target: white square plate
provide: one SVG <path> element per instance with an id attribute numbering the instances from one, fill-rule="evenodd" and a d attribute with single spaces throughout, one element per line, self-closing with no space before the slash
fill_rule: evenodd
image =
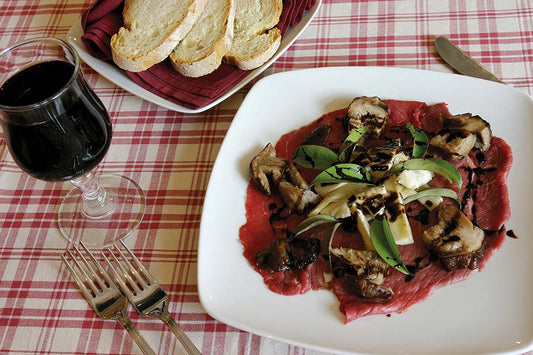
<path id="1" fill-rule="evenodd" d="M 319 10 L 322 0 L 317 0 L 313 9 L 305 12 L 300 22 L 295 26 L 289 28 L 283 37 L 278 51 L 267 62 L 257 69 L 250 71 L 250 74 L 220 97 L 209 104 L 197 109 L 188 108 L 163 98 L 143 88 L 130 79 L 123 70 L 112 64 L 96 58 L 89 54 L 81 41 L 81 37 L 84 33 L 82 28 L 80 19 L 72 26 L 68 33 L 67 38 L 68 42 L 75 47 L 84 62 L 101 75 L 116 85 L 137 96 L 148 101 L 171 110 L 184 113 L 197 113 L 205 111 L 218 104 L 232 95 L 255 78 L 265 70 L 284 53 L 307 27 Z"/>
<path id="2" fill-rule="evenodd" d="M 523 92 L 502 84 L 452 74 L 406 69 L 371 67 L 331 67 L 294 71 L 271 75 L 259 81 L 248 94 L 233 121 L 215 163 L 206 195 L 200 231 L 198 276 L 200 299 L 207 312 L 215 318 L 237 328 L 297 345 L 336 353 L 393 354 L 476 354 L 524 352 L 533 348 L 533 248 L 531 206 L 533 199 L 533 159 L 533 101 Z M 239 239 L 239 229 L 245 222 L 246 189 L 249 179 L 248 168 L 251 158 L 269 142 L 275 143 L 283 134 L 311 122 L 325 113 L 347 106 L 354 97 L 362 95 L 393 99 L 424 101 L 429 104 L 446 102 L 452 114 L 471 112 L 480 115 L 491 124 L 494 135 L 504 138 L 513 148 L 514 162 L 508 179 L 512 216 L 506 227 L 515 232 L 519 239 L 507 239 L 485 268 L 467 280 L 438 290 L 428 299 L 412 307 L 402 314 L 378 315 L 361 318 L 345 325 L 335 297 L 331 291 L 323 290 L 290 297 L 276 294 L 268 290 L 259 274 L 254 271 L 242 254 L 243 248 Z"/>

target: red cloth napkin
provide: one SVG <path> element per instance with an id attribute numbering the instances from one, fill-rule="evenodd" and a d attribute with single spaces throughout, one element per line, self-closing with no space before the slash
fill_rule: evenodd
<path id="1" fill-rule="evenodd" d="M 126 71 L 127 75 L 137 84 L 147 90 L 167 100 L 192 109 L 197 109 L 209 104 L 223 95 L 230 89 L 244 79 L 251 72 L 237 69 L 224 63 L 214 72 L 199 78 L 188 78 L 176 72 L 168 62 L 164 61 L 142 72 L 137 73 Z M 123 0 L 97 0 L 82 16 L 82 26 L 85 34 L 81 38 L 88 52 L 95 57 L 107 61 L 112 61 L 110 46 L 110 40 L 112 36 L 122 25 L 122 18 Z M 301 19 L 304 11 L 311 9 L 315 4 L 315 0 L 285 0 L 283 9 L 278 26 L 283 36 L 289 27 L 297 24 Z"/>

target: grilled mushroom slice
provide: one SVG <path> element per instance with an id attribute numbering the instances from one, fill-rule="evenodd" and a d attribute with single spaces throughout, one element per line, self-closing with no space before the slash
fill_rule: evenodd
<path id="1" fill-rule="evenodd" d="M 448 130 L 450 129 L 443 129 L 430 140 L 430 145 L 438 149 L 441 153 L 455 161 L 463 159 L 474 148 L 476 141 L 476 136 L 468 131 L 460 129 Z"/>
<path id="2" fill-rule="evenodd" d="M 391 298 L 394 294 L 391 288 L 382 286 L 385 279 L 385 273 L 388 267 L 387 263 L 374 251 L 364 250 L 359 250 L 348 248 L 330 248 L 331 254 L 339 258 L 353 269 L 354 273 L 344 272 L 343 276 L 349 289 L 361 298 L 385 301 Z"/>
<path id="3" fill-rule="evenodd" d="M 333 190 L 323 197 L 319 204 L 309 212 L 309 216 L 315 216 L 319 214 L 325 214 L 337 218 L 344 218 L 348 217 L 354 212 L 354 208 L 365 203 L 368 209 L 372 208 L 372 216 L 382 213 L 384 209 L 384 204 L 372 204 L 371 201 L 379 201 L 387 192 L 384 186 L 376 186 L 353 183 L 345 184 Z M 339 213 L 333 213 L 334 210 Z"/>
<path id="4" fill-rule="evenodd" d="M 469 113 L 463 114 L 449 117 L 444 120 L 444 128 L 435 135 L 430 141 L 430 145 L 436 148 L 440 151 L 454 160 L 460 160 L 470 153 L 473 148 L 477 148 L 484 152 L 489 148 L 492 135 L 489 123 L 484 120 L 479 116 L 473 116 Z"/>
<path id="5" fill-rule="evenodd" d="M 314 192 L 306 187 L 305 188 L 300 185 L 294 185 L 293 183 L 283 180 L 278 184 L 278 191 L 287 207 L 289 211 L 297 211 L 298 213 L 302 213 L 307 210 L 309 206 L 314 206 L 320 201 L 320 197 Z"/>
<path id="6" fill-rule="evenodd" d="M 320 240 L 313 238 L 281 238 L 273 241 L 269 246 L 258 253 L 255 258 L 256 264 L 261 268 L 276 271 L 303 269 L 307 265 L 316 261 L 320 251 Z"/>
<path id="7" fill-rule="evenodd" d="M 485 151 L 489 148 L 492 135 L 490 124 L 477 115 L 473 116 L 469 112 L 464 114 L 458 115 L 450 117 L 445 121 L 445 125 L 451 128 L 455 128 L 455 127 L 466 130 L 476 135 L 476 139 L 475 148 Z"/>
<path id="8" fill-rule="evenodd" d="M 265 148 L 252 159 L 250 166 L 250 170 L 253 180 L 263 193 L 269 197 L 272 193 L 272 189 L 271 185 L 277 186 L 283 177 L 285 168 L 287 166 L 287 162 L 283 159 L 277 158 L 275 148 L 270 143 L 265 146 Z"/>
<path id="9" fill-rule="evenodd" d="M 349 161 L 370 169 L 371 172 L 385 172 L 390 169 L 391 166 L 399 161 L 408 159 L 404 152 L 400 152 L 401 147 L 401 143 L 399 139 L 393 139 L 386 143 L 382 144 L 365 147 L 366 146 L 357 146 L 352 153 Z"/>
<path id="10" fill-rule="evenodd" d="M 366 134 L 370 137 L 379 137 L 388 119 L 388 105 L 377 97 L 370 97 L 362 96 L 354 99 L 353 100 L 348 107 L 346 115 L 346 119 L 348 126 L 348 131 L 351 132 L 352 130 L 361 128 L 365 126 L 367 127 Z"/>
<path id="11" fill-rule="evenodd" d="M 310 189 L 298 170 L 293 163 L 287 160 L 277 157 L 275 149 L 269 142 L 265 148 L 252 159 L 250 166 L 251 175 L 253 180 L 262 192 L 268 196 L 276 192 L 280 194 L 287 207 L 291 211 L 295 210 L 299 213 L 303 213 L 309 206 L 317 204 L 321 197 Z"/>
<path id="12" fill-rule="evenodd" d="M 423 242 L 430 251 L 440 258 L 444 266 L 449 272 L 460 268 L 465 268 L 474 269 L 478 268 L 485 251 L 485 236 L 483 230 L 473 224 L 457 206 L 450 204 L 445 204 L 440 207 L 438 214 L 438 223 L 434 226 L 426 230 L 423 234 Z"/>

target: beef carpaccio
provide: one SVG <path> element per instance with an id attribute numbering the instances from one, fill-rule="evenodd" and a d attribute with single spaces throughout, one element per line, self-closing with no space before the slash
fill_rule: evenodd
<path id="1" fill-rule="evenodd" d="M 457 192 L 457 201 L 444 197 L 438 208 L 416 201 L 405 204 L 405 212 L 412 235 L 412 241 L 397 246 L 409 275 L 389 267 L 377 275 L 383 280 L 361 279 L 367 272 L 352 265 L 333 271 L 332 254 L 324 255 L 324 232 L 311 233 L 312 231 L 297 239 L 298 245 L 288 245 L 293 255 L 299 255 L 296 262 L 284 259 L 280 266 L 268 267 L 274 257 L 264 258 L 265 252 L 289 244 L 291 233 L 309 215 L 309 211 L 316 207 L 321 198 L 311 199 L 308 206 L 287 208 L 286 199 L 275 191 L 283 188 L 275 185 L 269 193 L 252 179 L 247 189 L 246 212 L 247 223 L 240 228 L 240 239 L 244 248 L 244 255 L 256 271 L 262 275 L 265 283 L 271 291 L 285 295 L 303 294 L 311 290 L 332 289 L 339 301 L 339 309 L 344 313 L 346 322 L 368 315 L 402 312 L 431 295 L 436 289 L 465 279 L 482 268 L 501 245 L 505 236 L 505 224 L 511 215 L 506 181 L 512 162 L 511 149 L 502 139 L 477 132 L 474 147 L 469 151 L 460 153 L 443 151 L 441 142 L 447 143 L 461 135 L 460 149 L 464 148 L 465 125 L 458 129 L 455 124 L 449 125 L 456 117 L 473 127 L 473 116 L 452 115 L 444 103 L 432 105 L 414 101 L 382 100 L 376 98 L 387 116 L 378 138 L 372 138 L 367 141 L 401 141 L 407 153 L 412 151 L 415 138 L 409 135 L 404 125 L 410 124 L 426 133 L 429 138 L 427 157 L 444 159 L 454 165 L 462 178 L 461 186 L 435 173 L 425 187 L 443 187 Z M 337 152 L 349 132 L 348 118 L 350 107 L 325 114 L 308 125 L 282 136 L 271 153 L 281 160 L 292 161 L 293 153 L 314 134 L 321 145 Z M 360 229 L 347 222 L 354 219 L 343 217 L 329 248 L 361 250 L 368 249 L 363 240 Z M 477 248 L 441 258 L 443 248 L 453 249 L 460 237 L 458 223 L 460 213 L 470 221 L 470 230 L 474 229 L 484 238 Z M 298 166 L 302 178 L 308 183 L 319 174 L 322 170 Z M 444 235 L 454 229 L 453 233 L 436 242 L 427 231 L 442 226 L 436 234 Z M 441 206 L 449 206 L 455 219 L 441 222 L 446 210 Z M 380 113 L 367 108 L 359 117 L 364 120 Z M 317 255 L 300 256 L 304 250 L 322 250 Z M 325 135 L 315 133 L 323 126 L 330 127 Z M 270 184 L 280 177 L 269 175 Z M 367 120 L 374 130 L 377 122 Z M 308 239 L 309 243 L 302 244 L 302 239 Z"/>

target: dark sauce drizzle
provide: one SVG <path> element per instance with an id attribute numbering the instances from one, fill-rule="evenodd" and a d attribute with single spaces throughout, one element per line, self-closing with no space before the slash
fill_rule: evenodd
<path id="1" fill-rule="evenodd" d="M 466 167 L 461 168 L 467 172 L 467 179 L 468 181 L 465 188 L 465 191 L 462 198 L 462 202 L 463 210 L 467 202 L 471 199 L 475 202 L 477 198 L 477 187 L 482 185 L 484 183 L 479 178 L 483 175 L 497 170 L 497 168 L 484 168 L 478 167 L 473 169 Z M 476 205 L 474 202 L 472 209 L 473 222 L 476 226 L 477 224 Z M 484 161 L 484 156 L 481 152 L 476 155 L 478 162 Z"/>
<path id="2" fill-rule="evenodd" d="M 508 230 L 506 233 L 507 236 L 514 239 L 518 239 L 518 237 L 514 232 L 513 230 Z"/>
<path id="3" fill-rule="evenodd" d="M 426 257 L 418 257 L 414 260 L 413 264 L 406 265 L 407 270 L 410 272 L 410 275 L 407 275 L 405 279 L 406 282 L 409 282 L 413 280 L 417 272 L 427 267 L 431 264 L 432 260 Z M 424 263 L 422 262 L 427 261 Z"/>
<path id="4" fill-rule="evenodd" d="M 277 204 L 275 202 L 271 202 L 268 207 L 271 212 L 271 214 L 269 217 L 269 223 L 274 233 L 277 234 L 278 229 L 280 228 L 276 228 L 277 222 L 281 222 L 286 221 L 287 216 L 286 209 L 285 207 L 278 208 Z M 283 228 L 283 232 L 286 234 L 288 232 L 286 228 Z"/>

